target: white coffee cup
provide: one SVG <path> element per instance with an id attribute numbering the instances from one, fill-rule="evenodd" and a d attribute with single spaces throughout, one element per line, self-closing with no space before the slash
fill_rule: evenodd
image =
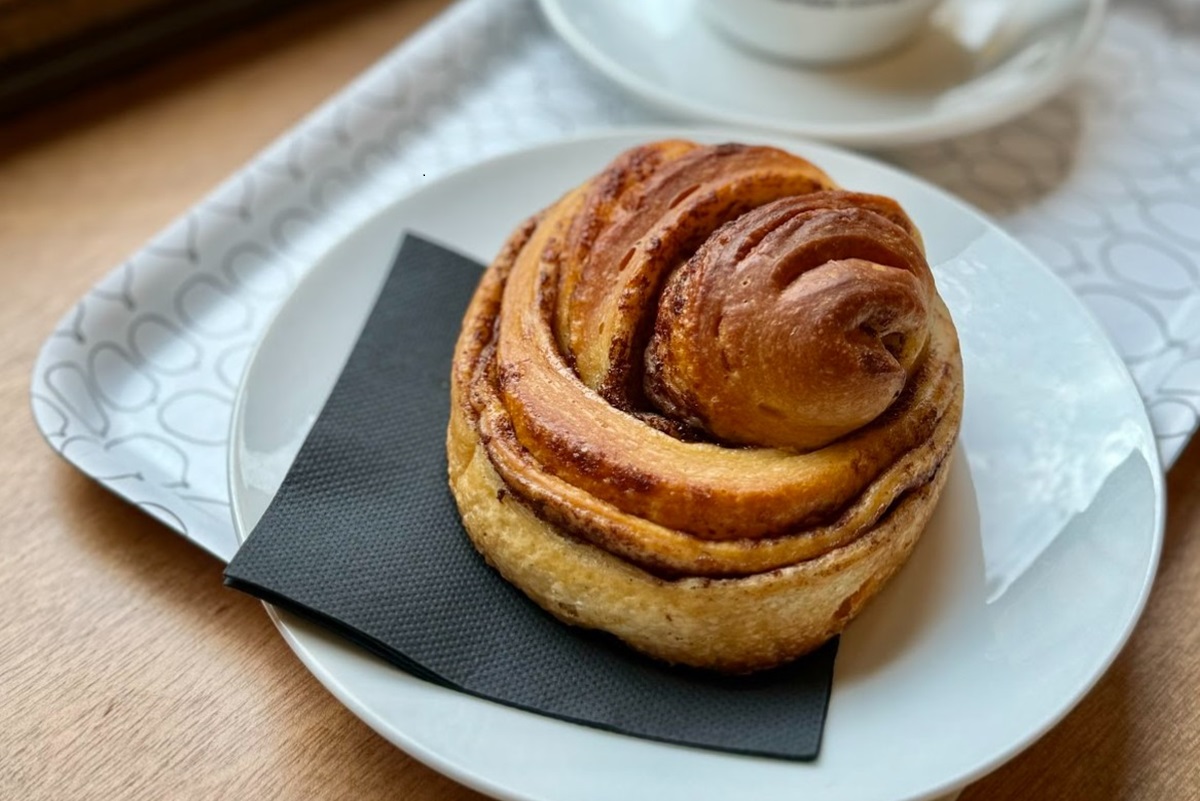
<path id="1" fill-rule="evenodd" d="M 755 52 L 776 58 L 813 64 L 833 64 L 862 60 L 898 47 L 922 30 L 940 0 L 701 0 L 702 10 L 708 21 L 735 42 Z"/>

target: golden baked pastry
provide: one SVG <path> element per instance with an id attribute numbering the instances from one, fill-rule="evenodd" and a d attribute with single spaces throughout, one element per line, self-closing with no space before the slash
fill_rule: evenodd
<path id="1" fill-rule="evenodd" d="M 673 139 L 635 148 L 517 229 L 482 278 L 465 318 L 454 358 L 448 448 L 450 482 L 466 529 L 478 550 L 503 576 L 563 622 L 609 631 L 638 650 L 669 662 L 742 673 L 778 665 L 811 650 L 842 630 L 905 561 L 938 500 L 960 423 L 962 399 L 961 359 L 954 325 L 934 286 L 918 231 L 891 199 L 841 190 L 815 165 L 779 149 L 729 144 L 710 147 Z"/>

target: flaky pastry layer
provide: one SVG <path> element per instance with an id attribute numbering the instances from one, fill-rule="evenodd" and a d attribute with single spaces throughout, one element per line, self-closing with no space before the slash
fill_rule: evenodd
<path id="1" fill-rule="evenodd" d="M 841 630 L 905 560 L 936 504 L 960 423 L 962 398 L 961 359 L 953 323 L 933 284 L 916 228 L 893 200 L 841 191 L 813 165 L 778 149 L 667 142 L 636 148 L 518 229 L 483 277 L 465 319 L 454 362 L 448 448 L 451 485 L 471 539 L 491 564 L 542 606 L 567 622 L 610 631 L 643 652 L 674 662 L 729 671 L 760 670 L 807 652 Z"/>

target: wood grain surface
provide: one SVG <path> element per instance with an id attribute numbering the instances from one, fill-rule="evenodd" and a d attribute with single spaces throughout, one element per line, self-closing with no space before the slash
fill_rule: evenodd
<path id="1" fill-rule="evenodd" d="M 286 648 L 259 604 L 222 586 L 220 563 L 103 490 L 56 457 L 34 429 L 27 396 L 36 351 L 61 314 L 103 274 L 323 100 L 445 6 L 445 0 L 321 3 L 244 31 L 103 88 L 64 100 L 6 124 L 0 132 L 0 470 L 4 492 L 0 526 L 0 799 L 248 798 L 475 799 L 482 797 L 428 770 L 377 736 L 333 699 Z M 1169 521 L 1161 571 L 1145 617 L 1114 667 L 1073 713 L 1037 744 L 963 794 L 963 800 L 1200 799 L 1200 444 L 1193 443 L 1169 477 Z"/>

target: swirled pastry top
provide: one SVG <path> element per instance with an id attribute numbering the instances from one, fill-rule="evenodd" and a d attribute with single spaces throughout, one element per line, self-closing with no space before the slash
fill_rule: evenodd
<path id="1" fill-rule="evenodd" d="M 455 366 L 456 402 L 463 404 L 493 467 L 506 486 L 543 518 L 653 573 L 670 576 L 744 576 L 810 559 L 853 540 L 877 522 L 899 498 L 928 481 L 953 445 L 959 420 L 948 413 L 961 387 L 957 338 L 936 291 L 917 231 L 898 204 L 886 198 L 839 190 L 828 176 L 801 158 L 774 148 L 667 141 L 636 148 L 518 229 L 488 272 L 467 314 Z"/>

